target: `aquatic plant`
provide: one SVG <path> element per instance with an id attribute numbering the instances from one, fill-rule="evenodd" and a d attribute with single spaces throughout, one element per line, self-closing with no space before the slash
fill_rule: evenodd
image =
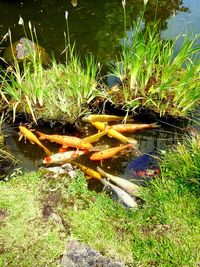
<path id="1" fill-rule="evenodd" d="M 135 23 L 132 31 L 132 35 L 127 36 L 124 41 L 122 48 L 122 54 L 115 64 L 110 67 L 111 74 L 120 80 L 119 86 L 110 90 L 107 96 L 115 105 L 119 105 L 128 110 L 133 110 L 141 106 L 148 108 L 158 113 L 162 116 L 167 115 L 171 115 L 177 117 L 183 117 L 198 106 L 200 99 L 199 59 L 200 45 L 197 44 L 199 40 L 200 35 L 190 36 L 177 36 L 174 41 L 168 40 L 163 40 L 160 36 L 158 24 L 148 25 L 144 30 L 141 21 Z M 182 42 L 179 51 L 176 53 L 175 49 L 178 42 Z"/>
<path id="2" fill-rule="evenodd" d="M 40 56 L 38 56 L 37 51 L 32 49 L 29 42 L 27 42 L 27 48 L 30 48 L 29 57 L 30 61 L 24 60 L 20 64 L 16 59 L 13 52 L 14 63 L 1 75 L 2 83 L 2 89 L 1 94 L 6 101 L 9 108 L 13 110 L 13 120 L 15 120 L 16 112 L 23 112 L 28 115 L 30 114 L 35 122 L 41 118 L 44 120 L 59 120 L 63 122 L 69 122 L 74 123 L 76 119 L 86 111 L 88 110 L 88 106 L 87 106 L 98 93 L 96 77 L 98 73 L 98 67 L 91 55 L 86 57 L 84 64 L 80 61 L 80 59 L 76 54 L 73 46 L 68 45 L 65 50 L 66 56 L 66 63 L 64 64 L 57 63 L 55 59 L 52 59 L 51 66 L 47 69 L 43 68 L 42 60 Z M 36 32 L 29 22 L 29 28 L 32 42 L 37 42 Z M 12 43 L 11 32 L 10 34 L 10 40 Z"/>

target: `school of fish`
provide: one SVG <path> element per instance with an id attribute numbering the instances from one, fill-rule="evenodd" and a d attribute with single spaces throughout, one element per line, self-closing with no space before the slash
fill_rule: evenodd
<path id="1" fill-rule="evenodd" d="M 49 134 L 43 133 L 39 131 L 35 131 L 38 137 L 30 130 L 24 126 L 19 126 L 20 133 L 19 142 L 23 137 L 29 140 L 32 144 L 36 144 L 44 150 L 47 155 L 43 160 L 43 164 L 63 164 L 70 162 L 86 174 L 87 179 L 98 179 L 104 186 L 108 187 L 117 195 L 118 201 L 122 203 L 129 208 L 135 208 L 138 206 L 136 198 L 140 198 L 140 193 L 141 187 L 123 178 L 115 176 L 106 172 L 101 167 L 96 167 L 96 170 L 76 162 L 74 161 L 80 156 L 92 153 L 88 158 L 92 161 L 96 161 L 100 162 L 102 167 L 102 162 L 115 157 L 124 150 L 132 151 L 133 150 L 137 151 L 137 141 L 134 139 L 126 136 L 121 133 L 132 132 L 147 129 L 160 127 L 155 123 L 147 124 L 125 123 L 110 125 L 108 124 L 109 122 L 124 121 L 124 122 L 133 120 L 133 116 L 126 116 L 126 117 L 111 115 L 94 114 L 83 117 L 83 121 L 91 123 L 98 131 L 97 133 L 81 138 L 67 135 Z M 93 143 L 97 142 L 102 137 L 106 135 L 124 143 L 122 145 L 114 147 L 109 147 L 105 145 L 101 146 L 93 146 Z M 53 153 L 45 146 L 41 142 L 41 140 L 46 140 L 62 145 L 57 153 Z"/>

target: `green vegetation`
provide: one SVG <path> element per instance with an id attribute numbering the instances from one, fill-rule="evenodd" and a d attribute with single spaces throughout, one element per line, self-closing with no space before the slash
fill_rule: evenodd
<path id="1" fill-rule="evenodd" d="M 88 105 L 98 93 L 96 77 L 98 73 L 98 68 L 92 56 L 90 55 L 85 59 L 84 68 L 79 58 L 74 51 L 74 47 L 68 46 L 65 51 L 66 55 L 66 61 L 65 65 L 57 63 L 54 58 L 51 65 L 48 70 L 43 68 L 43 62 L 42 53 L 39 53 L 39 49 L 32 49 L 33 43 L 37 38 L 36 34 L 33 35 L 34 30 L 32 30 L 31 24 L 29 24 L 30 32 L 32 41 L 24 38 L 23 39 L 26 44 L 23 43 L 25 51 L 21 48 L 22 44 L 20 46 L 21 50 L 20 53 L 24 55 L 28 54 L 28 61 L 26 55 L 23 61 L 16 58 L 16 52 L 11 44 L 12 56 L 14 60 L 13 65 L 8 67 L 0 76 L 3 81 L 1 94 L 9 109 L 13 110 L 14 121 L 17 112 L 21 112 L 32 116 L 33 120 L 36 122 L 41 118 L 47 121 L 53 120 L 74 123 L 77 118 L 86 112 L 88 112 Z"/>
<path id="2" fill-rule="evenodd" d="M 150 25 L 143 29 L 141 21 L 135 23 L 132 32 L 132 36 L 126 37 L 122 49 L 122 53 L 121 57 L 114 66 L 111 66 L 111 74 L 120 79 L 120 83 L 117 89 L 109 91 L 108 97 L 115 105 L 119 105 L 128 110 L 132 110 L 142 106 L 154 111 L 158 113 L 162 116 L 171 115 L 175 117 L 184 117 L 198 106 L 200 99 L 200 95 L 199 62 L 198 55 L 200 51 L 200 47 L 198 43 L 200 35 L 183 37 L 179 36 L 174 41 L 166 41 L 161 39 L 158 28 L 158 24 Z M 180 49 L 176 54 L 175 49 L 178 42 L 182 42 Z"/>
<path id="3" fill-rule="evenodd" d="M 4 141 L 5 141 L 5 138 L 2 131 L 2 127 L 4 118 L 3 114 L 0 119 L 0 179 L 4 177 L 3 171 L 8 170 L 9 168 L 17 163 L 17 159 L 6 149 Z"/>
<path id="4" fill-rule="evenodd" d="M 12 266 L 30 266 L 34 265 L 41 266 L 57 266 L 64 249 L 64 245 L 68 236 L 86 243 L 98 250 L 103 254 L 122 260 L 130 266 L 196 266 L 200 260 L 199 246 L 200 242 L 200 224 L 198 207 L 200 203 L 199 192 L 200 148 L 196 140 L 184 145 L 179 145 L 164 156 L 161 168 L 161 176 L 156 178 L 146 187 L 141 191 L 144 202 L 139 210 L 131 211 L 116 203 L 104 192 L 98 193 L 88 190 L 84 176 L 80 172 L 73 180 L 66 175 L 61 175 L 55 178 L 44 170 L 37 173 L 29 173 L 13 178 L 9 181 L 0 183 L 1 195 L 0 205 L 1 219 L 0 237 L 1 241 L 1 264 Z"/>

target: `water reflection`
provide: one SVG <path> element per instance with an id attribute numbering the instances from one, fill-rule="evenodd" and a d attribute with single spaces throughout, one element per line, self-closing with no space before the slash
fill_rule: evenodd
<path id="1" fill-rule="evenodd" d="M 86 53 L 92 52 L 101 62 L 106 63 L 114 59 L 118 51 L 119 41 L 124 35 L 124 15 L 121 0 L 98 0 L 94 2 L 87 0 L 82 0 L 77 3 L 77 0 L 40 1 L 38 0 L 32 1 L 28 0 L 24 2 L 18 1 L 1 1 L 0 2 L 1 17 L 0 22 L 0 36 L 2 36 L 11 28 L 13 41 L 20 39 L 23 35 L 23 29 L 17 23 L 19 19 L 19 15 L 23 17 L 24 21 L 28 22 L 30 20 L 37 30 L 38 38 L 40 45 L 46 48 L 49 52 L 52 51 L 58 59 L 64 48 L 64 40 L 63 31 L 66 31 L 66 24 L 64 15 L 66 9 L 69 14 L 69 25 L 71 42 L 75 41 L 78 52 L 83 55 Z M 156 18 L 161 20 L 161 26 L 163 30 L 167 28 L 167 22 L 172 15 L 189 12 L 189 7 L 181 0 L 160 1 L 152 0 L 147 3 L 146 11 L 144 19 L 146 24 L 153 22 Z M 126 4 L 127 31 L 129 30 L 133 20 L 137 20 L 143 7 L 143 0 L 128 0 Z M 8 42 L 3 45 L 8 45 Z"/>

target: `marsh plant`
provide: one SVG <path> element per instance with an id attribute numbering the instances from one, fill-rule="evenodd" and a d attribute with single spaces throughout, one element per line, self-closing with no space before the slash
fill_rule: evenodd
<path id="1" fill-rule="evenodd" d="M 14 60 L 13 65 L 9 67 L 9 74 L 7 69 L 0 78 L 3 80 L 2 92 L 1 93 L 9 108 L 13 110 L 13 118 L 15 121 L 15 116 L 17 112 L 22 112 L 31 116 L 36 123 L 39 119 L 48 120 L 57 120 L 74 123 L 76 119 L 87 111 L 88 111 L 88 105 L 97 94 L 97 83 L 96 79 L 98 72 L 98 67 L 91 55 L 86 57 L 84 64 L 81 62 L 79 56 L 76 55 L 74 45 L 72 46 L 68 43 L 65 50 L 66 56 L 66 63 L 64 64 L 57 63 L 54 58 L 48 68 L 44 68 L 41 56 L 38 53 L 36 49 L 32 49 L 29 41 L 25 49 L 29 48 L 29 60 L 24 60 L 19 63 L 15 56 L 15 52 L 13 50 L 13 56 Z M 31 38 L 31 42 L 37 42 L 37 38 L 35 29 L 33 29 L 29 21 L 29 29 Z M 11 36 L 10 32 L 10 41 L 12 41 Z"/>
<path id="2" fill-rule="evenodd" d="M 120 80 L 119 86 L 109 92 L 108 97 L 114 104 L 122 106 L 127 110 L 133 110 L 141 106 L 148 108 L 160 114 L 161 116 L 170 115 L 177 117 L 183 117 L 198 106 L 200 98 L 200 85 L 199 72 L 200 68 L 199 59 L 200 45 L 197 44 L 199 40 L 200 35 L 190 36 L 177 36 L 174 41 L 168 40 L 163 40 L 160 36 L 157 22 L 144 28 L 141 20 L 135 23 L 131 33 L 126 37 L 122 46 L 122 51 L 121 56 L 114 65 L 110 67 L 110 74 L 116 77 Z M 177 43 L 182 43 L 178 52 L 176 53 Z"/>

